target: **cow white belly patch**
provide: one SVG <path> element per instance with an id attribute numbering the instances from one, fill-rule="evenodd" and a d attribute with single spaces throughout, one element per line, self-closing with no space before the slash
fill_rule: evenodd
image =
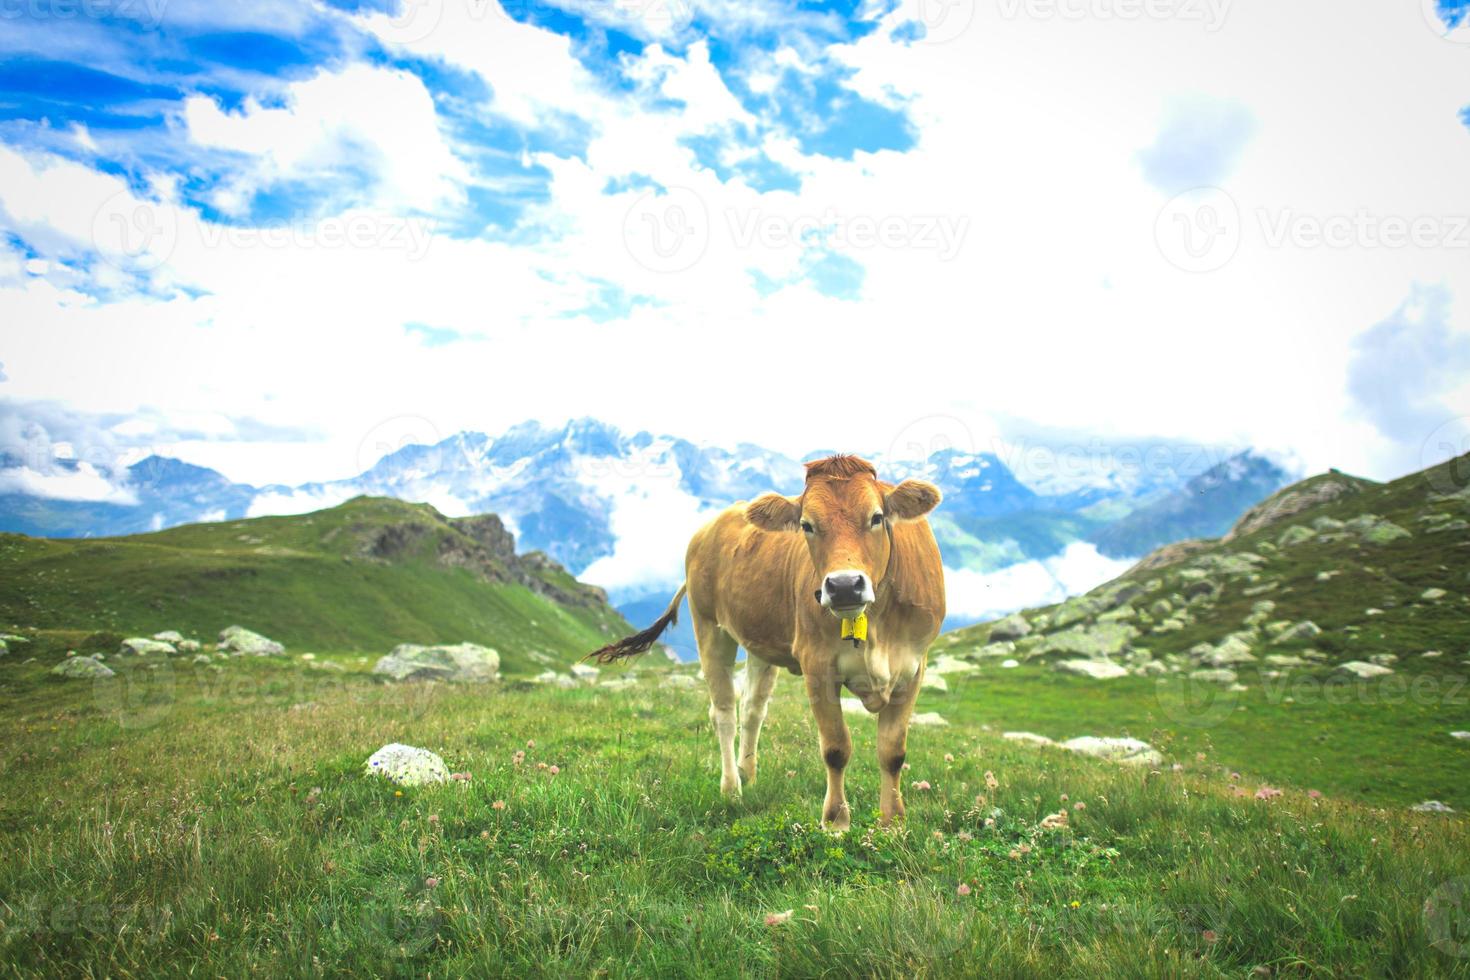
<path id="1" fill-rule="evenodd" d="M 897 695 L 905 694 L 915 681 L 919 663 L 919 658 L 906 650 L 897 654 L 877 647 L 871 651 L 845 643 L 837 655 L 837 672 L 841 683 L 862 701 L 869 712 L 876 712 Z"/>

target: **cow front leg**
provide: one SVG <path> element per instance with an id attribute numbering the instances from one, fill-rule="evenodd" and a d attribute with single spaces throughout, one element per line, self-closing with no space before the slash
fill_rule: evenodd
<path id="1" fill-rule="evenodd" d="M 721 791 L 726 797 L 735 798 L 741 796 L 741 782 L 736 760 L 737 699 L 733 678 L 733 669 L 738 647 L 734 639 L 716 625 L 696 620 L 695 629 L 700 659 L 710 697 L 709 717 L 718 739 L 721 758 Z"/>
<path id="2" fill-rule="evenodd" d="M 877 753 L 880 772 L 880 824 L 888 827 L 896 819 L 903 819 L 905 811 L 901 787 L 902 772 L 906 757 L 906 743 L 908 728 L 923 674 L 923 666 L 907 691 L 899 698 L 892 700 L 879 711 L 877 729 Z"/>
<path id="3" fill-rule="evenodd" d="M 851 757 L 851 738 L 840 706 L 840 686 L 835 674 L 830 670 L 819 671 L 813 670 L 804 674 L 810 704 L 819 730 L 821 754 L 826 767 L 827 787 L 822 812 L 822 821 L 825 829 L 836 832 L 847 831 L 851 822 L 850 808 L 845 796 L 844 779 L 845 769 Z"/>
<path id="4" fill-rule="evenodd" d="M 742 702 L 739 769 L 745 783 L 752 783 L 756 780 L 759 737 L 777 676 L 777 667 L 747 653 L 744 690 Z"/>

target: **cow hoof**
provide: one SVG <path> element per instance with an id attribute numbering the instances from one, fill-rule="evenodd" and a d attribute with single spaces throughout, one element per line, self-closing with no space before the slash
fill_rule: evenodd
<path id="1" fill-rule="evenodd" d="M 753 761 L 748 764 L 742 763 L 739 768 L 743 783 L 748 784 L 753 784 L 756 780 L 756 766 Z"/>
<path id="2" fill-rule="evenodd" d="M 830 833 L 841 835 L 849 829 L 851 822 L 850 808 L 845 804 L 838 809 L 825 815 L 822 822 L 823 829 Z"/>
<path id="3" fill-rule="evenodd" d="M 722 782 L 721 791 L 722 795 L 727 799 L 732 801 L 740 799 L 742 794 L 742 790 L 740 781 L 736 780 L 728 783 Z"/>

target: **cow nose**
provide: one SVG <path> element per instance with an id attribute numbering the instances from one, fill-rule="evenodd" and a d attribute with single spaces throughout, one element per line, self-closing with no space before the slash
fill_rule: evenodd
<path id="1" fill-rule="evenodd" d="M 827 576 L 824 583 L 827 594 L 832 605 L 840 607 L 848 607 L 861 604 L 864 599 L 866 581 L 861 573 L 843 572 Z"/>

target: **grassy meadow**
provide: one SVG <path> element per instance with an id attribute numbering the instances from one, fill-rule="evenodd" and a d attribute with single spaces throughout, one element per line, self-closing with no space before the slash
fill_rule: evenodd
<path id="1" fill-rule="evenodd" d="M 1352 758 L 1390 758 L 1400 734 L 1371 727 L 1348 741 L 1292 744 L 1296 708 L 1278 709 L 1279 736 L 1251 726 L 1266 713 L 1252 703 L 1210 734 L 1171 741 L 1166 698 L 1127 679 L 1083 692 L 1034 667 L 951 676 L 950 693 L 926 693 L 920 703 L 951 723 L 911 731 L 904 825 L 878 830 L 872 720 L 851 718 L 857 748 L 849 779 L 855 827 L 840 838 L 817 829 L 823 770 L 800 684 L 783 676 L 764 735 L 760 777 L 736 803 L 718 796 L 718 761 L 703 690 L 664 685 L 665 665 L 641 664 L 627 689 L 382 683 L 357 656 L 232 659 L 218 667 L 141 656 L 109 681 L 63 680 L 46 672 L 81 636 L 46 630 L 0 661 L 4 698 L 0 760 L 0 974 L 71 976 L 774 976 L 1470 976 L 1470 833 L 1459 815 L 1409 813 L 1403 803 L 1434 788 L 1432 781 L 1400 786 Z M 999 737 L 1019 724 L 1053 735 L 1130 733 L 1155 740 L 1182 767 L 1128 768 Z M 470 779 L 404 791 L 361 773 L 367 755 L 391 740 L 430 748 Z"/>

